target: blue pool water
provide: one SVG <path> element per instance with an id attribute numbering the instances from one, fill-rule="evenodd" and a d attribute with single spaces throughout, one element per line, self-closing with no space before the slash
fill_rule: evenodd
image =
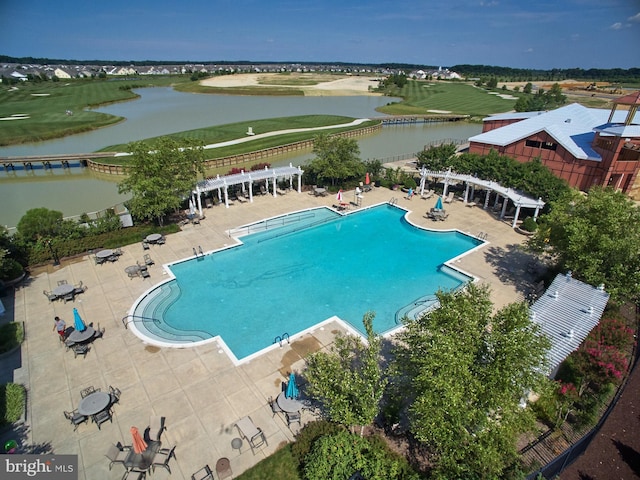
<path id="1" fill-rule="evenodd" d="M 375 311 L 374 329 L 380 334 L 396 328 L 402 316 L 424 308 L 439 288 L 445 290 L 456 289 L 471 279 L 446 267 L 443 263 L 479 245 L 481 241 L 458 232 L 434 232 L 422 230 L 406 222 L 404 210 L 386 204 L 344 216 L 323 208 L 271 220 L 267 231 L 262 224 L 254 225 L 250 231 L 262 231 L 242 237 L 243 245 L 172 265 L 175 279 L 159 287 L 143 298 L 135 309 L 135 316 L 156 319 L 160 322 L 142 322 L 148 336 L 179 343 L 198 341 L 219 335 L 239 360 L 273 344 L 275 338 L 286 333 L 291 336 L 335 315 L 363 333 L 362 317 L 368 310 Z"/>

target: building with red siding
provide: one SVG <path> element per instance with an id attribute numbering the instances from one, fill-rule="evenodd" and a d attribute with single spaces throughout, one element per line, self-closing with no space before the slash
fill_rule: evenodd
<path id="1" fill-rule="evenodd" d="M 640 199 L 640 179 L 637 174 L 640 169 L 640 118 L 636 119 L 640 98 L 640 91 L 614 100 L 612 110 L 588 108 L 575 103 L 551 111 L 506 113 L 486 117 L 483 122 L 483 133 L 470 138 L 469 153 L 486 154 L 493 150 L 522 162 L 527 162 L 537 158 L 556 175 L 582 191 L 588 191 L 592 185 L 611 186 L 636 199 Z M 617 108 L 622 105 L 626 110 Z"/>

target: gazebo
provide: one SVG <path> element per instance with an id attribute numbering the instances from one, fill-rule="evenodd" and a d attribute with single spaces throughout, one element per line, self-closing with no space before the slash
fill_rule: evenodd
<path id="1" fill-rule="evenodd" d="M 487 210 L 491 193 L 497 192 L 493 207 L 497 206 L 500 197 L 505 198 L 500 213 L 500 219 L 505 217 L 507 209 L 508 201 L 511 201 L 515 207 L 514 220 L 513 218 L 512 228 L 516 227 L 519 217 L 521 208 L 529 208 L 534 209 L 533 219 L 535 220 L 545 203 L 541 198 L 535 199 L 528 196 L 516 190 L 509 188 L 505 188 L 496 182 L 485 180 L 466 174 L 459 174 L 450 170 L 444 171 L 433 171 L 422 168 L 421 172 L 420 193 L 423 194 L 428 177 L 437 178 L 441 178 L 444 184 L 443 196 L 446 196 L 448 188 L 451 182 L 464 182 L 466 185 L 463 202 L 467 203 L 468 199 L 474 197 L 474 192 L 476 188 L 480 188 L 486 191 L 486 195 L 483 203 L 483 208 Z"/>
<path id="2" fill-rule="evenodd" d="M 225 205 L 228 209 L 229 203 L 228 187 L 237 185 L 241 185 L 242 191 L 248 188 L 249 197 L 249 201 L 253 203 L 253 183 L 260 181 L 265 181 L 265 186 L 267 193 L 271 193 L 275 198 L 277 195 L 277 179 L 284 178 L 289 180 L 290 189 L 293 189 L 293 176 L 297 174 L 297 192 L 301 193 L 301 178 L 304 171 L 299 167 L 293 167 L 290 163 L 289 166 L 259 170 L 223 176 L 218 175 L 214 178 L 211 178 L 198 182 L 193 192 L 197 199 L 197 207 L 202 217 L 202 209 L 201 194 L 211 191 L 217 190 L 218 198 L 222 203 L 223 196 Z M 271 181 L 271 191 L 270 188 L 270 179 Z"/>

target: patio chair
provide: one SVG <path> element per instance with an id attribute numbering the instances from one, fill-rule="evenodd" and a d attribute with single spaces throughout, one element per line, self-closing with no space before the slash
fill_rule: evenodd
<path id="1" fill-rule="evenodd" d="M 191 476 L 191 480 L 214 480 L 213 473 L 211 469 L 207 463 L 205 466 L 193 474 Z"/>
<path id="2" fill-rule="evenodd" d="M 127 470 L 124 474 L 122 478 L 122 480 L 144 480 L 146 477 L 146 471 L 131 469 L 132 470 Z"/>
<path id="3" fill-rule="evenodd" d="M 112 404 L 118 403 L 121 395 L 121 390 L 117 388 L 110 385 L 109 388 L 111 403 Z"/>
<path id="4" fill-rule="evenodd" d="M 80 281 L 79 284 L 75 285 L 74 288 L 74 294 L 80 294 L 85 292 L 87 288 L 88 287 L 84 286 L 82 281 Z"/>
<path id="5" fill-rule="evenodd" d="M 118 256 L 120 256 L 124 253 L 121 247 L 116 247 L 118 248 L 114 249 L 114 254 Z"/>
<path id="6" fill-rule="evenodd" d="M 107 259 L 106 258 L 102 258 L 100 257 L 94 256 L 94 261 L 96 265 L 100 265 L 104 263 Z"/>
<path id="7" fill-rule="evenodd" d="M 89 386 L 81 390 L 80 395 L 81 393 L 81 398 L 84 398 L 93 393 L 97 391 L 100 391 L 100 389 L 97 389 L 93 386 Z"/>
<path id="8" fill-rule="evenodd" d="M 86 355 L 90 349 L 89 345 L 83 344 L 74 344 L 70 347 L 73 351 L 74 353 L 74 357 L 75 359 L 78 355 L 82 355 L 86 357 Z"/>
<path id="9" fill-rule="evenodd" d="M 206 209 L 207 208 L 211 208 L 213 207 L 213 203 L 211 199 L 209 198 L 205 198 L 204 200 Z"/>
<path id="10" fill-rule="evenodd" d="M 279 406 L 275 400 L 271 396 L 268 398 L 268 402 L 271 408 L 272 412 L 272 419 L 276 414 L 283 413 L 283 411 Z"/>
<path id="11" fill-rule="evenodd" d="M 150 254 L 144 254 L 144 259 L 145 265 L 149 266 L 154 265 L 155 262 L 154 262 L 150 256 Z"/>
<path id="12" fill-rule="evenodd" d="M 92 416 L 92 421 L 97 424 L 99 430 L 100 428 L 101 430 L 101 424 L 107 422 L 105 421 L 110 421 L 112 424 L 112 413 L 110 408 L 108 408 L 104 410 L 93 415 Z"/>
<path id="13" fill-rule="evenodd" d="M 247 440 L 253 453 L 255 454 L 254 449 L 263 445 L 268 445 L 266 438 L 262 430 L 254 424 L 250 416 L 245 416 L 236 422 L 236 426 L 241 436 Z"/>
<path id="14" fill-rule="evenodd" d="M 48 298 L 49 302 L 53 302 L 53 301 L 57 300 L 58 296 L 52 293 L 53 292 L 48 292 L 45 290 L 43 290 L 43 294 Z"/>
<path id="15" fill-rule="evenodd" d="M 166 243 L 166 239 L 163 235 L 156 243 L 157 244 L 162 245 Z"/>
<path id="16" fill-rule="evenodd" d="M 150 248 L 149 244 L 147 243 L 149 242 L 143 241 L 142 244 L 143 250 L 149 250 Z"/>
<path id="17" fill-rule="evenodd" d="M 70 411 L 72 412 L 64 411 L 65 418 L 66 417 L 74 427 L 74 431 L 77 430 L 78 426 L 83 423 L 88 421 L 88 416 L 80 414 L 77 410 Z"/>
<path id="18" fill-rule="evenodd" d="M 104 332 L 105 334 L 105 327 L 100 328 L 99 324 L 98 323 L 98 328 L 95 329 L 95 332 L 93 336 L 94 339 L 101 338 L 103 338 Z"/>
<path id="19" fill-rule="evenodd" d="M 286 412 L 287 425 L 290 427 L 292 424 L 297 422 L 301 427 L 301 416 L 299 412 Z"/>
<path id="20" fill-rule="evenodd" d="M 67 284 L 67 280 L 61 280 L 57 281 L 57 283 L 58 286 L 65 285 Z"/>
<path id="21" fill-rule="evenodd" d="M 161 435 L 164 430 L 166 430 L 165 421 L 165 417 L 163 416 L 152 415 L 150 418 L 149 425 L 145 431 L 145 439 L 149 441 L 160 441 Z"/>
<path id="22" fill-rule="evenodd" d="M 169 448 L 162 448 L 154 455 L 152 463 L 152 471 L 155 472 L 155 467 L 160 466 L 164 468 L 171 474 L 171 471 L 169 466 L 169 462 L 172 457 L 175 458 L 175 446 Z"/>
<path id="23" fill-rule="evenodd" d="M 150 275 L 147 269 L 141 269 L 139 272 L 143 279 L 148 278 L 150 278 Z"/>
<path id="24" fill-rule="evenodd" d="M 74 291 L 71 292 L 63 296 L 64 303 L 66 303 L 69 301 L 75 301 L 75 294 Z"/>
<path id="25" fill-rule="evenodd" d="M 125 462 L 130 452 L 130 447 L 123 447 L 118 441 L 118 444 L 111 444 L 105 456 L 110 460 L 109 469 L 110 471 L 113 464 L 117 463 L 122 464 L 126 470 Z"/>

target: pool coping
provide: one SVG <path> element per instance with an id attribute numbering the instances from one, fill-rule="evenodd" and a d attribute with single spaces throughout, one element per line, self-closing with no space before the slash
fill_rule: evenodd
<path id="1" fill-rule="evenodd" d="M 403 218 L 412 227 L 432 232 L 456 232 L 483 242 L 474 247 L 444 262 L 443 265 L 466 277 L 471 279 L 470 282 L 479 282 L 479 278 L 454 264 L 460 259 L 488 245 L 489 241 L 454 228 L 450 229 L 433 229 L 421 226 L 409 220 L 409 215 L 413 211 L 389 202 L 379 202 L 356 210 L 342 211 L 326 206 L 305 208 L 282 215 L 277 215 L 236 227 L 225 232 L 234 241 L 233 245 L 225 245 L 220 248 L 193 255 L 161 265 L 167 278 L 161 282 L 152 286 L 141 294 L 129 310 L 125 318 L 135 318 L 135 312 L 138 306 L 151 292 L 176 279 L 175 274 L 171 271 L 171 266 L 189 261 L 243 245 L 241 238 L 252 233 L 251 231 L 239 236 L 232 236 L 230 232 L 280 217 L 293 215 L 308 211 L 322 209 L 329 209 L 342 216 L 354 214 L 384 205 L 388 205 L 399 209 L 405 212 Z M 167 342 L 148 336 L 132 321 L 125 324 L 143 343 L 165 348 L 184 349 L 217 343 L 219 354 L 224 352 L 235 366 L 242 365 L 278 348 L 282 348 L 283 338 L 279 344 L 275 342 L 271 345 L 240 359 L 238 359 L 220 335 L 215 336 L 205 340 L 180 343 Z M 332 322 L 337 322 L 350 334 L 358 336 L 367 344 L 367 337 L 349 323 L 334 315 L 290 336 L 287 335 L 288 343 L 315 331 Z M 390 338 L 404 329 L 405 325 L 401 324 L 379 334 L 384 338 Z M 463 283 L 459 288 L 464 289 L 467 283 Z"/>

